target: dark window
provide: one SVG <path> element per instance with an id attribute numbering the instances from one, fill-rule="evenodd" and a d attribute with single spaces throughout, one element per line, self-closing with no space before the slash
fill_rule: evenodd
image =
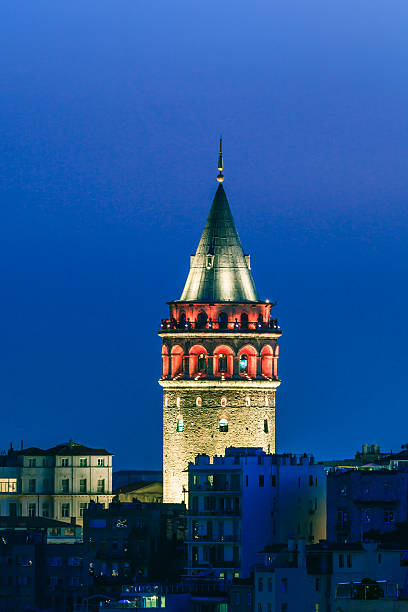
<path id="1" fill-rule="evenodd" d="M 218 368 L 219 372 L 226 372 L 227 370 L 227 355 L 223 353 L 220 353 L 218 356 Z"/>
<path id="2" fill-rule="evenodd" d="M 85 479 L 80 479 L 80 493 L 86 493 L 87 491 L 87 480 Z"/>
<path id="3" fill-rule="evenodd" d="M 272 475 L 272 487 L 276 487 L 276 475 Z"/>
<path id="4" fill-rule="evenodd" d="M 266 418 L 264 421 L 264 432 L 267 433 L 268 433 L 269 430 L 268 425 L 268 421 Z"/>
<path id="5" fill-rule="evenodd" d="M 264 475 L 259 475 L 259 487 L 264 487 Z"/>
<path id="6" fill-rule="evenodd" d="M 204 353 L 200 353 L 198 359 L 198 371 L 202 371 L 201 372 L 206 370 L 206 356 Z"/>
<path id="7" fill-rule="evenodd" d="M 342 554 L 339 554 L 338 560 L 338 564 L 339 568 L 344 568 L 344 558 Z"/>
<path id="8" fill-rule="evenodd" d="M 261 592 L 263 591 L 263 579 L 264 578 L 260 577 L 258 579 L 258 591 Z"/>
<path id="9" fill-rule="evenodd" d="M 28 489 L 30 493 L 34 493 L 36 490 L 36 480 L 34 479 L 29 479 L 28 483 L 29 485 Z"/>
<path id="10" fill-rule="evenodd" d="M 248 487 L 248 475 L 246 475 L 246 487 Z"/>
<path id="11" fill-rule="evenodd" d="M 228 317 L 227 313 L 223 312 L 221 312 L 218 319 L 220 329 L 226 329 L 228 325 Z"/>
<path id="12" fill-rule="evenodd" d="M 347 567 L 350 568 L 352 567 L 352 558 L 351 554 L 347 554 Z"/>
<path id="13" fill-rule="evenodd" d="M 186 323 L 186 316 L 184 312 L 180 314 L 179 326 L 180 328 L 184 328 Z"/>
<path id="14" fill-rule="evenodd" d="M 248 317 L 247 313 L 242 313 L 241 316 L 241 328 L 245 329 L 248 328 Z"/>
<path id="15" fill-rule="evenodd" d="M 206 326 L 207 322 L 207 314 L 203 311 L 199 313 L 197 319 L 197 327 L 199 328 L 203 328 Z"/>
<path id="16" fill-rule="evenodd" d="M 309 475 L 309 486 L 313 486 L 313 475 Z"/>
<path id="17" fill-rule="evenodd" d="M 61 489 L 63 493 L 68 493 L 69 491 L 69 479 L 63 479 L 61 482 Z"/>

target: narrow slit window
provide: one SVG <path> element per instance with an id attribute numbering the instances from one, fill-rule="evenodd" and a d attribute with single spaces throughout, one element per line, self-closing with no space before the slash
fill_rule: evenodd
<path id="1" fill-rule="evenodd" d="M 266 419 L 264 419 L 264 432 L 267 433 L 268 433 L 269 429 L 268 424 L 268 420 Z"/>

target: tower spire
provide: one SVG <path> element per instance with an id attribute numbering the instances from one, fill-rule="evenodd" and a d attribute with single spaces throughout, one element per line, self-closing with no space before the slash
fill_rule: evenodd
<path id="1" fill-rule="evenodd" d="M 224 181 L 224 177 L 222 173 L 223 167 L 222 145 L 222 137 L 220 137 L 220 148 L 218 160 L 218 167 L 219 173 L 217 177 L 217 181 L 220 183 L 222 183 Z"/>

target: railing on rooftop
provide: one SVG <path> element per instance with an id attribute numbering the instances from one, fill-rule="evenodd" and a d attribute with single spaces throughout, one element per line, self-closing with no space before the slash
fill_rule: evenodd
<path id="1" fill-rule="evenodd" d="M 253 331 L 262 332 L 270 332 L 281 333 L 277 318 L 266 321 L 255 321 L 241 322 L 237 320 L 233 322 L 223 323 L 224 322 L 213 321 L 210 319 L 206 322 L 185 320 L 179 321 L 173 318 L 171 319 L 162 319 L 161 324 L 161 329 L 175 331 L 183 332 L 191 330 L 206 332 L 217 331 L 221 330 L 224 332 L 234 332 L 238 331 L 249 332 Z"/>

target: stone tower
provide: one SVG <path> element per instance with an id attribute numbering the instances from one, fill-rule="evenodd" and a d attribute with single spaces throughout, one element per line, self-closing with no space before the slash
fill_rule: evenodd
<path id="1" fill-rule="evenodd" d="M 163 388 L 163 502 L 178 502 L 186 500 L 187 478 L 186 467 L 198 453 L 210 455 L 223 454 L 228 446 L 242 447 L 246 446 L 261 447 L 268 452 L 275 452 L 275 391 L 280 383 L 277 375 L 278 343 L 281 332 L 276 319 L 271 318 L 271 302 L 259 300 L 251 273 L 249 256 L 244 254 L 222 183 L 223 160 L 220 147 L 218 186 L 202 236 L 195 254 L 191 256 L 189 274 L 180 299 L 169 303 L 170 317 L 163 320 L 159 333 L 163 341 L 162 351 L 163 369 L 159 383 Z"/>

